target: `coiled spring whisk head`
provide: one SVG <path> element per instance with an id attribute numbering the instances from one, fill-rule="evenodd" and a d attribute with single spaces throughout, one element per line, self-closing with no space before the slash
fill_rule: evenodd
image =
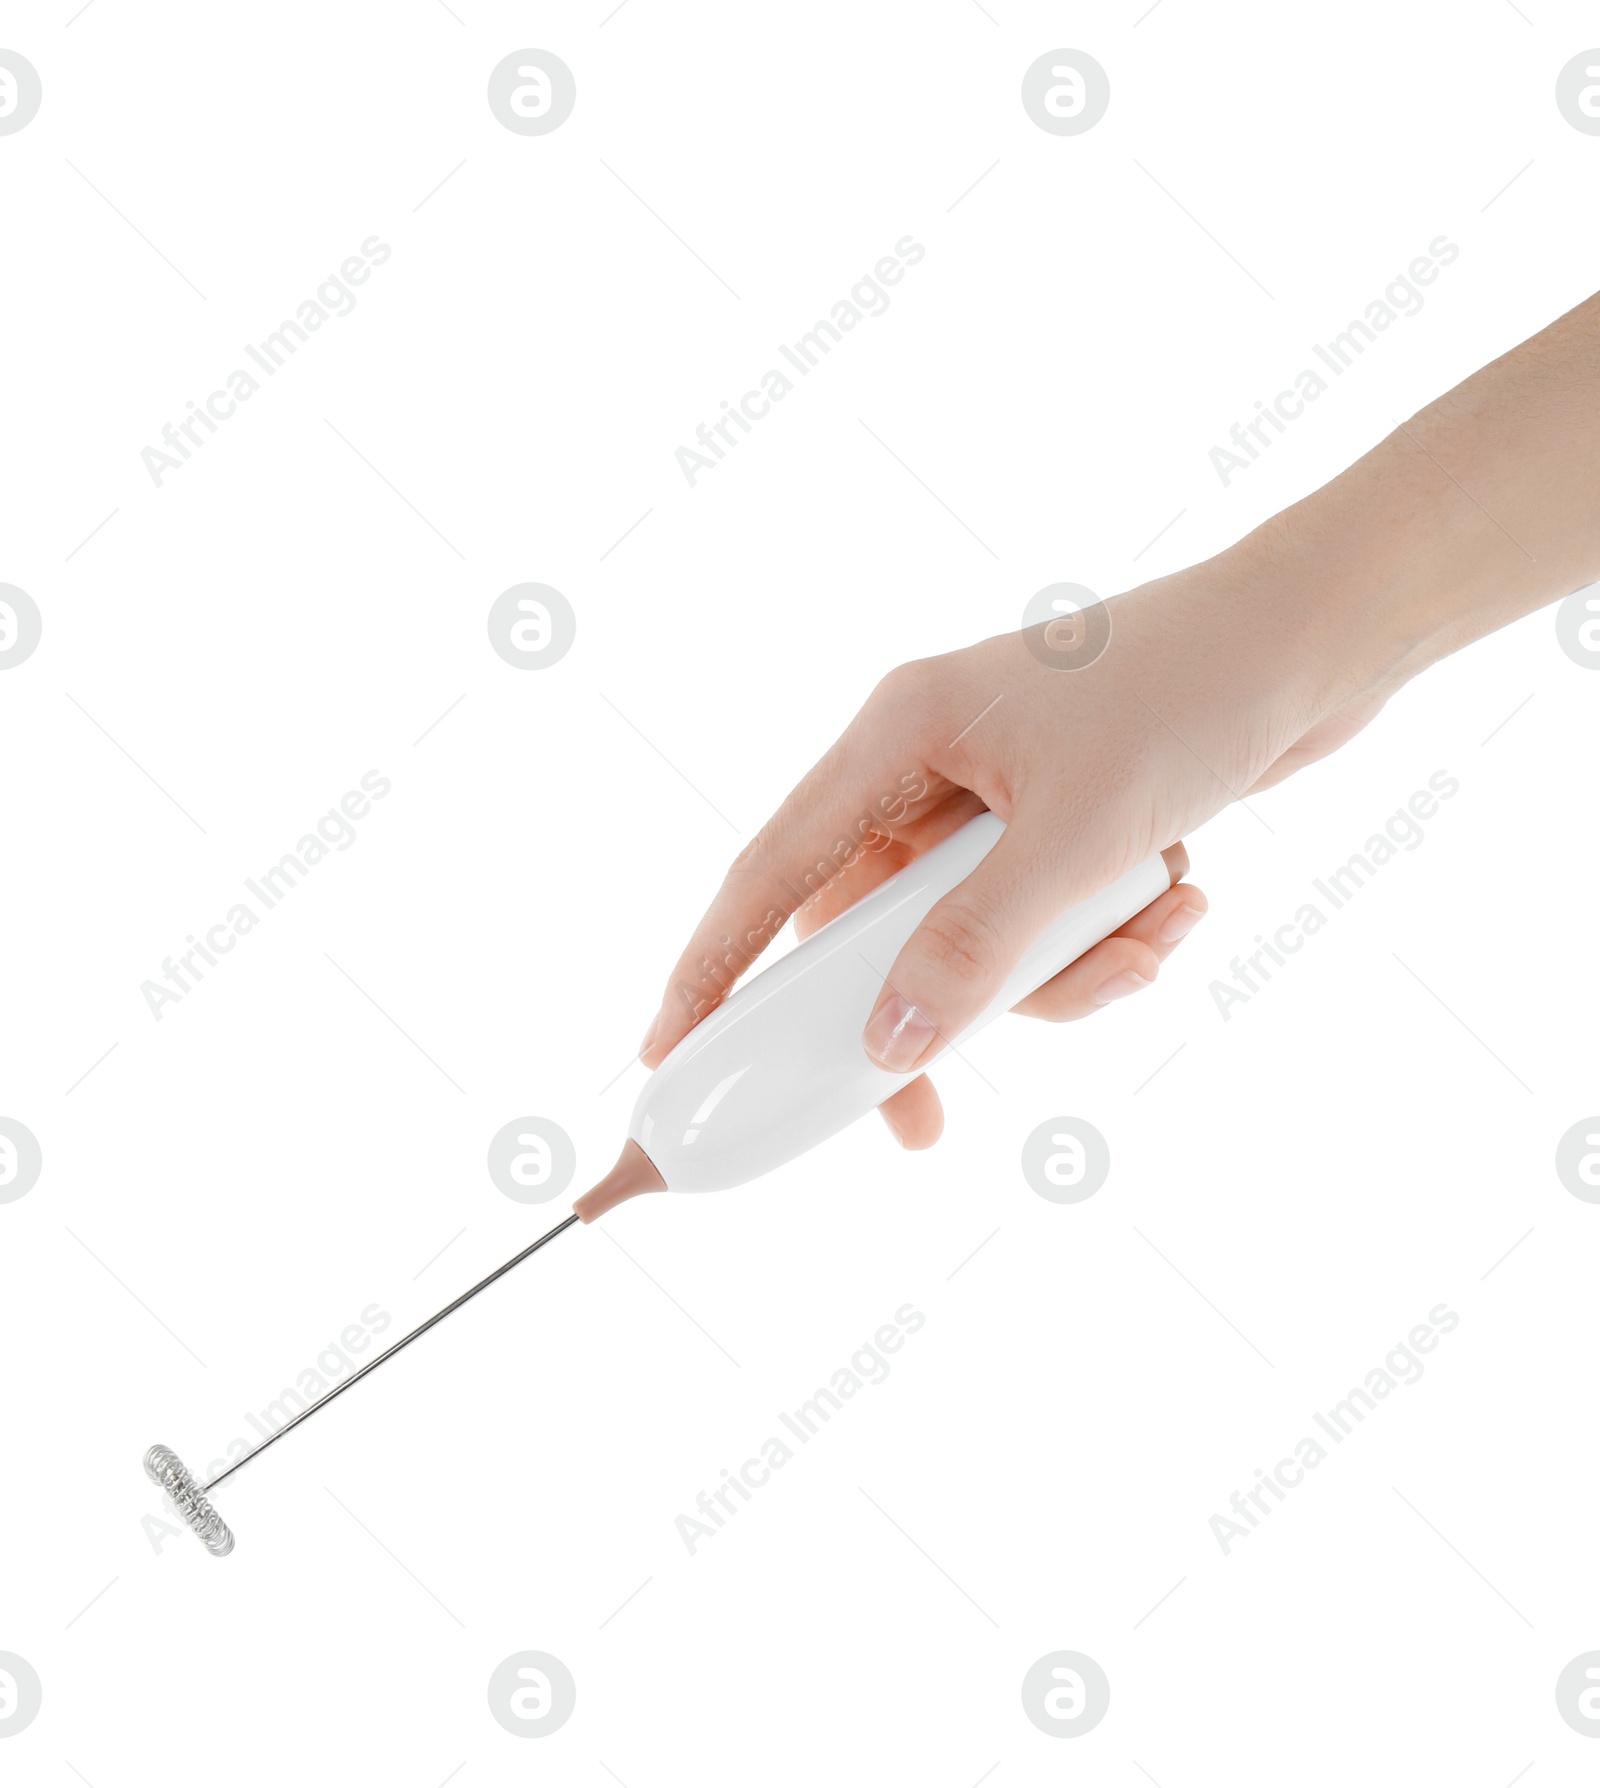
<path id="1" fill-rule="evenodd" d="M 235 1542 L 231 1530 L 210 1504 L 181 1460 L 171 1449 L 158 1444 L 151 1447 L 145 1456 L 144 1465 L 148 1477 L 171 1497 L 181 1517 L 214 1556 L 223 1557 L 232 1552 Z"/>

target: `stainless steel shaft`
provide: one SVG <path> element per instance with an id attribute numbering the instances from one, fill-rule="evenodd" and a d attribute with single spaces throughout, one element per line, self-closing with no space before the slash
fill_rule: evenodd
<path id="1" fill-rule="evenodd" d="M 576 1212 L 561 1222 L 369 1361 L 349 1377 L 342 1380 L 244 1456 L 201 1487 L 203 1493 L 208 1493 L 299 1425 L 522 1262 L 547 1243 L 579 1220 Z"/>
<path id="2" fill-rule="evenodd" d="M 233 1549 L 233 1534 L 205 1499 L 213 1489 L 330 1402 L 580 1220 L 579 1212 L 574 1212 L 332 1388 L 238 1460 L 204 1484 L 198 1486 L 177 1455 L 163 1445 L 150 1448 L 145 1459 L 146 1474 L 171 1495 L 180 1515 L 215 1556 L 224 1556 Z"/>

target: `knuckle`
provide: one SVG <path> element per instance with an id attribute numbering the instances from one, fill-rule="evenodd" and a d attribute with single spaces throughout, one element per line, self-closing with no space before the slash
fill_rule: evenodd
<path id="1" fill-rule="evenodd" d="M 724 878 L 725 882 L 736 884 L 765 872 L 782 854 L 784 815 L 780 808 L 736 853 L 729 863 Z"/>
<path id="2" fill-rule="evenodd" d="M 909 700 L 913 700 L 927 688 L 930 661 L 918 659 L 904 662 L 894 667 L 881 678 L 872 691 L 868 706 L 875 707 L 883 705 L 898 706 Z"/>
<path id="3" fill-rule="evenodd" d="M 999 933 L 992 920 L 972 907 L 950 904 L 937 907 L 929 914 L 921 930 L 923 950 L 928 960 L 951 977 L 965 984 L 980 983 L 993 972 L 999 960 L 1000 950 Z"/>
<path id="4" fill-rule="evenodd" d="M 724 879 L 733 879 L 748 873 L 767 852 L 767 828 L 762 828 L 740 847 L 728 864 Z"/>

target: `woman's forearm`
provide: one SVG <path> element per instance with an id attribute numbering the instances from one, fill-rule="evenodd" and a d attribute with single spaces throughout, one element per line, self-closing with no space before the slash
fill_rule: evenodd
<path id="1" fill-rule="evenodd" d="M 1335 707 L 1368 691 L 1390 692 L 1439 658 L 1600 576 L 1600 298 L 1596 295 L 1427 406 L 1334 480 L 1278 515 L 1232 550 L 1272 568 L 1275 588 L 1304 587 L 1300 618 L 1335 684 L 1326 692 Z"/>

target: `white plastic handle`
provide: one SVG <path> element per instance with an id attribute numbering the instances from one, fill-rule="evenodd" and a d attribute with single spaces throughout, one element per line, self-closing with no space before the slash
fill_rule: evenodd
<path id="1" fill-rule="evenodd" d="M 965 878 L 999 839 L 1004 823 L 986 811 L 922 855 L 746 983 L 678 1043 L 642 1088 L 628 1130 L 673 1191 L 713 1191 L 743 1184 L 795 1158 L 865 1114 L 916 1076 L 883 1071 L 865 1053 L 860 1036 L 886 976 L 903 945 L 936 902 Z M 1035 939 L 988 1008 L 953 1040 L 959 1042 L 1014 1005 L 1152 902 L 1171 883 L 1164 861 L 1156 855 L 1058 917 Z"/>

